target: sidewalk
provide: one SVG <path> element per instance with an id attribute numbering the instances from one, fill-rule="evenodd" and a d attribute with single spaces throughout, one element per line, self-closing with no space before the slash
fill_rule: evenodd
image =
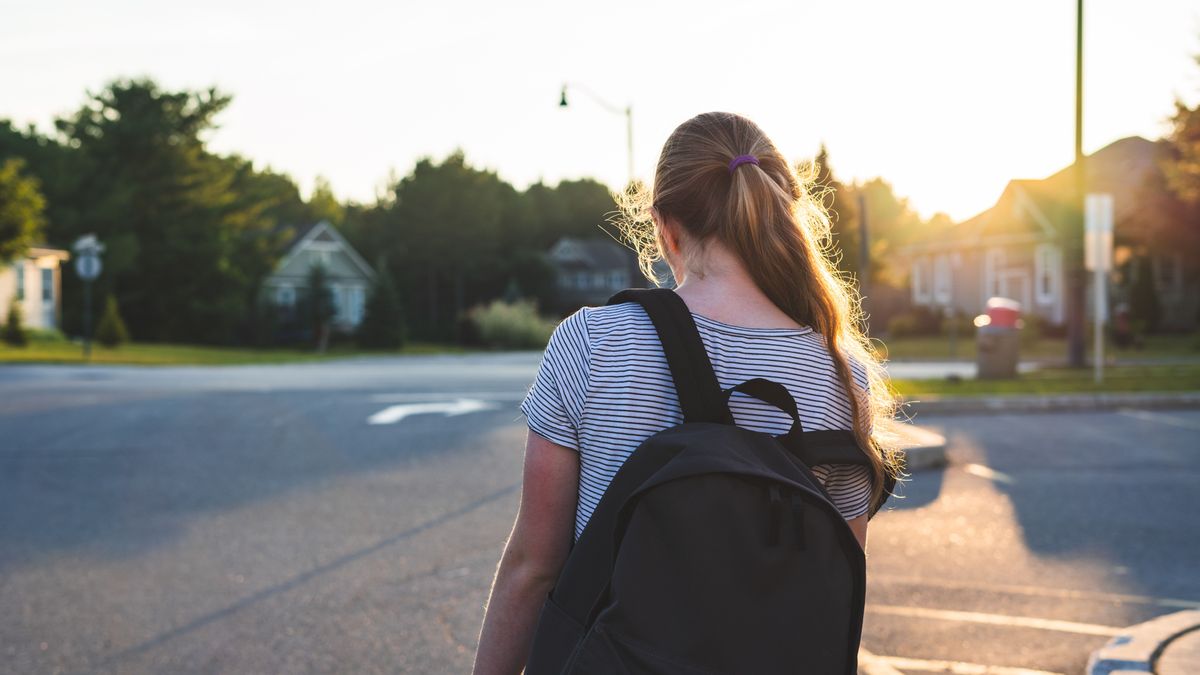
<path id="1" fill-rule="evenodd" d="M 896 437 L 899 447 L 904 450 L 906 458 L 904 469 L 908 472 L 923 469 L 940 467 L 946 465 L 946 439 L 939 434 L 913 424 L 899 421 L 895 421 L 883 431 Z"/>
<path id="2" fill-rule="evenodd" d="M 1077 412 L 1134 408 L 1143 409 L 1200 408 L 1200 392 L 1126 392 L 1040 395 L 948 396 L 927 395 L 905 401 L 902 412 L 909 415 L 944 415 L 994 413 L 1061 412 Z"/>
<path id="3" fill-rule="evenodd" d="M 1088 664 L 1087 675 L 1131 675 L 1135 673 L 1154 673 L 1158 675 L 1194 675 L 1200 672 L 1200 609 L 1192 609 L 1161 616 L 1150 621 L 1127 628 L 1101 648 L 1092 654 Z"/>

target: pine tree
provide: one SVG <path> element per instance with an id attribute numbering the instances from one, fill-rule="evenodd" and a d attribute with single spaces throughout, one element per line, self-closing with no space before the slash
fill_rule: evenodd
<path id="1" fill-rule="evenodd" d="M 27 344 L 28 339 L 22 324 L 22 316 L 19 303 L 15 300 L 11 303 L 7 316 L 6 321 L 0 334 L 4 342 L 13 347 L 22 347 Z"/>
<path id="2" fill-rule="evenodd" d="M 114 348 L 123 343 L 128 342 L 130 338 L 128 330 L 120 314 L 117 301 L 114 296 L 109 295 L 106 301 L 105 310 L 95 332 L 95 340 L 101 345 L 108 348 Z"/>
<path id="3" fill-rule="evenodd" d="M 399 295 L 385 259 L 380 259 L 366 308 L 366 314 L 358 330 L 358 340 L 361 347 L 375 349 L 398 349 L 403 345 L 405 334 L 404 317 Z"/>
<path id="4" fill-rule="evenodd" d="M 309 316 L 317 349 L 323 353 L 327 350 L 331 328 L 331 321 L 337 313 L 334 304 L 333 292 L 328 283 L 328 275 L 323 265 L 317 264 L 310 268 L 307 281 L 307 292 Z"/>
<path id="5" fill-rule="evenodd" d="M 1152 334 L 1157 330 L 1161 317 L 1161 307 L 1154 281 L 1151 259 L 1147 253 L 1137 258 L 1130 294 L 1130 314 L 1132 319 L 1141 325 L 1141 329 Z"/>

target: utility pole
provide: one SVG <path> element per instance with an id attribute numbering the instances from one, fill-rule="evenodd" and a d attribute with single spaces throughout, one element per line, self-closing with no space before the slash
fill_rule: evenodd
<path id="1" fill-rule="evenodd" d="M 859 281 L 864 331 L 867 327 L 869 316 L 867 309 L 867 304 L 869 300 L 869 287 L 871 279 L 870 243 L 869 234 L 869 225 L 864 183 L 858 191 L 858 206 L 860 226 L 859 259 Z"/>
<path id="2" fill-rule="evenodd" d="M 1085 367 L 1085 345 L 1084 324 L 1086 279 L 1083 261 L 1083 233 L 1085 181 L 1084 160 L 1082 145 L 1083 101 L 1083 0 L 1077 0 L 1075 106 L 1075 124 L 1072 207 L 1066 211 L 1071 222 L 1065 223 L 1063 249 L 1067 261 L 1066 294 L 1068 352 L 1067 357 L 1068 365 L 1073 368 Z"/>
<path id="3" fill-rule="evenodd" d="M 561 90 L 559 106 L 563 108 L 568 107 L 567 91 L 569 87 L 582 91 L 603 109 L 613 114 L 624 115 L 626 123 L 627 167 L 628 183 L 632 184 L 635 179 L 634 164 L 633 127 L 632 104 L 626 105 L 623 109 L 610 103 L 596 94 L 590 89 L 580 84 L 574 83 L 564 83 Z"/>

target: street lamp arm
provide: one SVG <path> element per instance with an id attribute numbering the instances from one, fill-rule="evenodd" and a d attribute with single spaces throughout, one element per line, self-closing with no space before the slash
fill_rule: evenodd
<path id="1" fill-rule="evenodd" d="M 570 82 L 563 85 L 563 99 L 565 102 L 565 95 L 568 88 L 582 91 L 597 104 L 612 114 L 625 115 L 629 115 L 630 107 L 622 107 L 614 105 L 601 97 L 588 87 L 579 83 Z"/>

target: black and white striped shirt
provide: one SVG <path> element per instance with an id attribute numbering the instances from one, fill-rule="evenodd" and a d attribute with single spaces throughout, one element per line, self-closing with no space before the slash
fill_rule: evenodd
<path id="1" fill-rule="evenodd" d="M 579 537 L 609 483 L 628 456 L 648 437 L 684 421 L 668 366 L 652 322 L 640 305 L 631 302 L 610 306 L 584 307 L 562 321 L 553 332 L 535 380 L 520 406 L 532 430 L 554 443 L 579 451 L 581 465 L 575 535 Z M 726 388 L 758 376 L 783 384 L 796 399 L 805 430 L 852 429 L 850 405 L 822 336 L 809 329 L 751 328 L 731 325 L 692 313 L 721 387 Z M 812 468 L 847 521 L 868 512 L 871 487 L 870 469 L 854 465 L 817 465 Z M 729 401 L 737 425 L 750 430 L 781 435 L 791 427 L 791 417 L 773 406 L 738 392 Z M 856 380 L 865 387 L 865 373 L 853 366 Z"/>

